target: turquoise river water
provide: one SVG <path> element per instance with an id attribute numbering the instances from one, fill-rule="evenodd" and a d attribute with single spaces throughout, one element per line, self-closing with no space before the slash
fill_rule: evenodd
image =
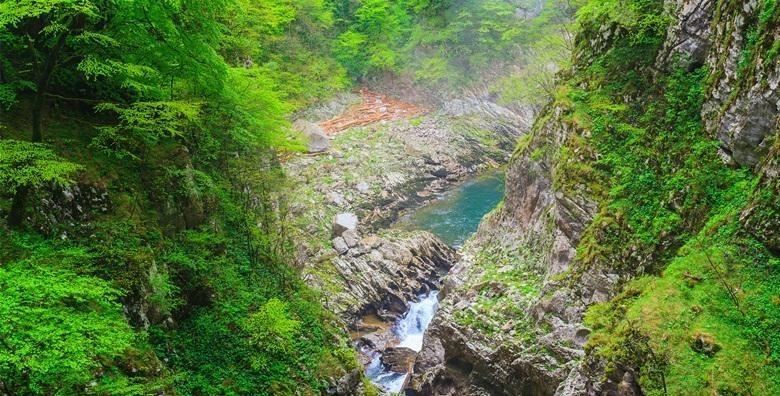
<path id="1" fill-rule="evenodd" d="M 454 189 L 444 194 L 437 200 L 403 217 L 397 222 L 396 227 L 407 230 L 427 230 L 438 236 L 444 242 L 455 247 L 461 246 L 477 229 L 482 218 L 500 202 L 504 194 L 504 175 L 502 171 L 493 171 L 468 181 Z"/>

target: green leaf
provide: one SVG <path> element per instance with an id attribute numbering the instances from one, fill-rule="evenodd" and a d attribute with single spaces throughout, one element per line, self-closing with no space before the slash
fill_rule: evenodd
<path id="1" fill-rule="evenodd" d="M 69 178 L 74 174 L 84 168 L 80 165 L 70 162 L 60 157 L 45 145 L 15 140 L 3 139 L 0 143 L 0 189 L 13 193 L 21 186 L 37 187 L 52 182 L 67 186 L 73 181 Z"/>

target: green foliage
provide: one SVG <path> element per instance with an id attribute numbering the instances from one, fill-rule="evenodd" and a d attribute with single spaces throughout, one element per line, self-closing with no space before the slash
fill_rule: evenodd
<path id="1" fill-rule="evenodd" d="M 663 3 L 656 0 L 609 0 L 598 2 L 590 1 L 577 11 L 578 21 L 587 34 L 595 32 L 603 26 L 617 27 L 628 32 L 629 42 L 633 45 L 659 45 L 665 34 L 667 27 L 671 21 L 671 16 L 663 11 Z"/>
<path id="2" fill-rule="evenodd" d="M 54 153 L 51 149 L 44 145 L 8 139 L 2 139 L 0 143 L 0 189 L 7 193 L 13 193 L 22 187 L 38 187 L 50 183 L 57 183 L 61 185 L 67 185 L 71 183 L 71 176 L 84 168 L 79 165 L 68 161 Z"/>
<path id="3" fill-rule="evenodd" d="M 172 366 L 186 374 L 177 380 L 177 389 L 185 393 L 213 393 L 274 395 L 279 394 L 293 394 L 295 389 L 316 393 L 322 385 L 321 376 L 343 374 L 342 367 L 354 367 L 354 356 L 351 351 L 342 352 L 344 346 L 335 346 L 337 337 L 334 330 L 323 325 L 324 312 L 314 298 L 298 285 L 286 266 L 267 263 L 252 267 L 242 256 L 242 250 L 226 251 L 231 241 L 215 237 L 213 231 L 185 232 L 177 246 L 168 253 L 165 260 L 176 276 L 187 281 L 182 293 L 193 311 L 176 332 L 166 332 L 161 328 L 154 328 L 153 334 L 161 353 L 169 359 Z"/>
<path id="4" fill-rule="evenodd" d="M 289 126 L 285 116 L 293 107 L 282 99 L 278 93 L 281 89 L 280 82 L 274 80 L 272 71 L 259 68 L 233 68 L 229 74 L 229 87 L 225 92 L 220 101 L 213 104 L 220 118 L 232 120 L 229 131 L 235 141 L 246 146 L 276 147 L 282 150 L 302 150 L 302 145 L 298 142 L 291 140 L 288 134 L 283 133 Z"/>
<path id="5" fill-rule="evenodd" d="M 525 63 L 522 68 L 500 79 L 491 87 L 491 91 L 498 92 L 502 104 L 523 103 L 540 107 L 544 105 L 553 96 L 555 87 L 555 74 L 562 69 L 566 69 L 569 63 L 570 52 L 566 50 L 568 44 L 564 35 L 552 33 L 530 44 L 525 51 Z"/>
<path id="6" fill-rule="evenodd" d="M 119 45 L 111 47 L 102 46 L 89 52 L 96 61 L 109 67 L 109 78 L 120 81 L 120 86 L 134 94 L 149 98 L 175 100 L 174 96 L 205 95 L 216 95 L 223 89 L 228 67 L 216 51 L 222 41 L 224 28 L 219 19 L 225 12 L 230 0 L 193 0 L 188 2 L 148 1 L 119 2 L 105 33 L 116 40 Z"/>
<path id="7" fill-rule="evenodd" d="M 583 245 L 585 249 L 582 258 L 587 261 L 591 257 L 618 263 L 630 252 L 622 249 L 613 256 L 603 254 L 605 249 L 619 246 L 655 255 L 667 255 L 675 251 L 663 249 L 664 242 L 677 244 L 668 238 L 685 237 L 687 231 L 700 225 L 708 210 L 725 198 L 726 188 L 739 180 L 743 175 L 724 168 L 716 155 L 717 143 L 706 140 L 698 113 L 702 102 L 701 84 L 703 73 L 699 71 L 688 75 L 677 73 L 666 80 L 663 90 L 665 98 L 656 100 L 643 109 L 633 109 L 626 107 L 607 107 L 603 105 L 604 96 L 589 96 L 589 103 L 581 105 L 581 109 L 592 108 L 591 129 L 596 150 L 605 154 L 597 161 L 598 169 L 610 170 L 609 204 L 596 221 L 608 225 L 600 229 L 593 227 L 593 233 L 586 233 Z M 633 125 L 623 122 L 624 119 L 635 120 Z"/>
<path id="8" fill-rule="evenodd" d="M 473 82 L 483 78 L 486 70 L 498 71 L 504 69 L 516 78 L 542 79 L 540 72 L 550 78 L 554 71 L 545 70 L 549 63 L 542 65 L 543 58 L 567 58 L 567 44 L 562 38 L 579 3 L 555 0 L 511 2 L 495 0 L 491 1 L 453 3 L 445 7 L 433 7 L 438 11 L 432 16 L 423 11 L 410 35 L 406 49 L 415 51 L 410 67 L 429 71 L 435 64 L 437 73 L 424 73 L 417 76 L 423 80 L 432 83 L 450 85 Z M 512 90 L 497 84 L 496 90 L 503 89 L 502 94 L 508 102 L 517 99 L 522 95 L 513 96 Z M 535 83 L 529 85 L 536 95 L 543 96 L 543 91 Z M 530 18 L 522 17 L 523 12 L 534 16 Z M 517 72 L 504 66 L 512 64 Z M 536 66 L 525 62 L 539 62 Z"/>
<path id="9" fill-rule="evenodd" d="M 182 91 L 214 92 L 219 90 L 224 79 L 225 65 L 213 48 L 221 39 L 220 28 L 215 16 L 224 8 L 224 1 L 192 1 L 185 7 L 179 2 L 133 1 L 109 2 L 81 0 L 63 1 L 45 1 L 3 2 L 0 9 L 0 25 L 11 30 L 11 34 L 0 36 L 4 49 L 4 75 L 10 77 L 9 85 L 24 91 L 32 87 L 32 80 L 36 91 L 45 95 L 51 79 L 55 81 L 54 89 L 68 93 L 78 91 L 77 86 L 84 79 L 91 81 L 105 98 L 119 99 L 122 93 L 157 98 L 173 90 L 168 87 L 175 85 Z"/>
<path id="10" fill-rule="evenodd" d="M 415 77 L 421 81 L 435 83 L 439 83 L 444 81 L 454 73 L 450 64 L 442 57 L 436 56 L 437 57 L 432 57 L 423 61 L 420 69 L 416 72 Z"/>
<path id="11" fill-rule="evenodd" d="M 97 8 L 95 2 L 87 0 L 50 0 L 46 1 L 24 0 L 16 2 L 6 2 L 0 3 L 0 25 L 5 27 L 18 25 L 22 21 L 29 18 L 35 18 L 51 14 L 58 18 L 53 24 L 52 31 L 63 27 L 63 21 L 75 15 L 81 14 L 89 16 L 95 16 L 97 12 Z"/>
<path id="12" fill-rule="evenodd" d="M 0 270 L 0 288 L 3 292 L 0 298 L 0 313 L 5 318 L 0 325 L 0 371 L 5 392 L 35 394 L 57 394 L 81 392 L 85 384 L 97 379 L 95 373 L 111 360 L 120 356 L 133 344 L 135 336 L 123 318 L 121 305 L 117 301 L 120 292 L 101 279 L 78 274 L 69 269 L 59 267 L 59 261 L 71 262 L 84 259 L 84 252 L 79 250 L 63 250 L 58 257 L 37 256 L 5 264 Z"/>
<path id="13" fill-rule="evenodd" d="M 272 81 L 263 87 L 267 90 L 272 86 L 280 99 L 289 101 L 296 106 L 308 104 L 316 100 L 327 97 L 349 85 L 345 70 L 331 55 L 331 45 L 333 41 L 334 17 L 328 3 L 322 0 L 295 0 L 272 3 L 242 0 L 232 3 L 224 21 L 229 33 L 223 42 L 221 51 L 230 65 L 241 67 L 256 63 Z"/>
<path id="14" fill-rule="evenodd" d="M 359 7 L 355 12 L 350 29 L 339 36 L 335 50 L 335 55 L 345 66 L 351 75 L 360 77 L 372 72 L 393 71 L 399 67 L 402 55 L 400 50 L 411 24 L 411 19 L 400 3 L 386 0 L 362 0 Z"/>
<path id="15" fill-rule="evenodd" d="M 36 329 L 1 327 L 2 339 L 25 345 L 17 354 L 2 354 L 0 390 L 21 394 L 69 394 L 85 392 L 104 394 L 266 394 L 321 393 L 329 380 L 357 367 L 353 351 L 343 340 L 344 336 L 288 263 L 292 261 L 277 152 L 302 149 L 300 142 L 291 137 L 287 118 L 292 111 L 346 88 L 350 83 L 344 68 L 331 56 L 331 44 L 337 34 L 330 3 L 320 0 L 292 0 L 273 3 L 242 0 L 134 1 L 47 0 L 0 3 L 0 105 L 3 124 L 9 123 L 10 137 L 25 136 L 25 113 L 39 114 L 46 139 L 62 158 L 46 145 L 7 139 L 0 140 L 0 189 L 10 194 L 22 187 L 41 187 L 27 200 L 40 199 L 49 183 L 68 184 L 74 172 L 84 170 L 84 190 L 105 190 L 110 201 L 103 210 L 79 206 L 77 220 L 55 225 L 51 231 L 68 242 L 51 245 L 31 231 L 2 230 L 10 239 L 0 239 L 0 286 L 23 285 L 32 297 L 25 299 L 21 289 L 0 297 L 0 302 L 47 310 L 38 319 L 17 311 L 3 312 Z M 44 347 L 37 356 L 26 336 L 36 336 Z M 39 259 L 39 249 L 62 261 Z M 37 301 L 61 292 L 64 300 Z M 110 326 L 113 339 L 105 338 Z"/>
<path id="16" fill-rule="evenodd" d="M 714 222 L 688 244 L 669 265 L 662 277 L 647 277 L 634 281 L 613 301 L 595 306 L 588 311 L 587 322 L 595 331 L 587 347 L 609 362 L 611 368 L 639 365 L 638 372 L 650 369 L 651 363 L 629 351 L 626 331 L 631 326 L 644 337 L 656 356 L 670 357 L 669 365 L 663 370 L 669 394 L 707 394 L 714 392 L 773 394 L 780 390 L 780 368 L 775 352 L 779 341 L 776 335 L 780 320 L 776 313 L 776 295 L 780 282 L 778 260 L 753 240 L 737 236 L 739 226 L 734 223 L 736 212 L 724 212 L 730 222 L 725 225 Z M 650 394 L 663 394 L 659 376 L 648 375 L 641 378 L 643 389 Z M 738 298 L 739 305 L 735 305 L 724 284 L 739 287 Z M 701 342 L 709 345 L 702 350 Z"/>
<path id="17" fill-rule="evenodd" d="M 261 360 L 252 363 L 261 369 L 267 369 L 267 359 L 292 353 L 292 344 L 300 329 L 300 321 L 290 318 L 286 303 L 276 299 L 272 299 L 267 302 L 256 312 L 249 316 L 244 325 L 245 330 L 250 334 L 251 343 L 262 351 L 258 356 Z"/>
<path id="18" fill-rule="evenodd" d="M 111 104 L 103 104 L 96 107 L 96 111 L 111 111 L 117 114 L 119 121 L 118 125 L 108 126 L 99 128 L 100 133 L 93 139 L 92 146 L 121 159 L 127 159 L 139 160 L 146 151 L 164 139 L 172 139 L 186 140 L 188 136 L 194 132 L 196 124 L 199 120 L 201 108 L 200 104 L 188 102 L 137 102 L 126 108 Z"/>
<path id="19" fill-rule="evenodd" d="M 700 115 L 706 69 L 690 72 L 678 71 L 653 81 L 646 70 L 652 63 L 665 33 L 661 28 L 646 29 L 667 18 L 649 13 L 637 14 L 635 19 L 616 21 L 626 29 L 606 52 L 597 57 L 569 83 L 568 100 L 575 106 L 570 118 L 592 135 L 588 140 L 572 137 L 558 154 L 557 185 L 566 190 L 585 185 L 603 201 L 602 210 L 584 236 L 577 256 L 584 266 L 604 266 L 634 271 L 657 271 L 689 234 L 700 227 L 711 209 L 728 197 L 728 187 L 742 179 L 745 174 L 724 168 L 716 153 L 717 143 L 706 139 Z M 581 23 L 586 24 L 609 17 L 609 8 L 593 3 L 580 14 Z M 638 0 L 628 7 L 638 10 L 664 12 L 659 4 Z M 588 153 L 589 166 L 584 167 L 581 160 L 583 153 Z M 644 99 L 625 102 L 619 98 L 635 98 L 641 95 Z M 607 191 L 596 186 L 610 186 Z"/>
<path id="20" fill-rule="evenodd" d="M 363 49 L 369 37 L 362 33 L 353 31 L 349 31 L 340 35 L 337 43 L 336 56 L 353 75 L 360 75 L 366 73 L 369 69 L 369 63 L 363 56 Z"/>
<path id="21" fill-rule="evenodd" d="M 498 74 L 509 71 L 508 64 L 522 66 L 528 59 L 547 58 L 567 58 L 567 43 L 554 39 L 564 36 L 580 1 L 546 0 L 542 2 L 493 0 L 474 2 L 463 2 L 407 0 L 400 2 L 381 0 L 363 0 L 351 14 L 348 10 L 342 17 L 347 29 L 337 37 L 334 49 L 335 56 L 355 78 L 390 72 L 410 75 L 416 80 L 435 87 L 454 88 L 459 84 L 474 82 L 488 77 L 488 70 Z M 536 73 L 543 73 L 549 81 L 553 73 L 538 64 L 522 69 L 521 73 L 542 79 Z"/>
<path id="22" fill-rule="evenodd" d="M 725 106 L 730 105 L 732 100 L 743 90 L 755 83 L 756 73 L 757 68 L 761 66 L 771 68 L 775 59 L 778 49 L 773 30 L 780 21 L 780 11 L 775 0 L 760 0 L 757 20 L 751 20 L 747 28 L 744 46 L 737 64 L 737 72 L 740 79 Z"/>
<path id="23" fill-rule="evenodd" d="M 7 110 L 11 109 L 13 105 L 17 102 L 18 98 L 17 92 L 26 89 L 32 89 L 34 86 L 31 82 L 22 80 L 23 81 L 16 81 L 9 83 L 0 82 L 0 106 Z M 4 66 L 0 65 L 0 69 Z M 0 61 L 2 61 L 1 57 Z"/>

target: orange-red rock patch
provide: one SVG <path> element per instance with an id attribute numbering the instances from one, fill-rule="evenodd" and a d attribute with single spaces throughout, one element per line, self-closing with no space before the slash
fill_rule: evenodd
<path id="1" fill-rule="evenodd" d="M 350 128 L 372 124 L 384 120 L 392 120 L 412 118 L 427 112 L 428 110 L 416 105 L 391 98 L 385 95 L 374 92 L 367 89 L 360 89 L 361 103 L 355 105 L 351 107 L 341 115 L 326 121 L 320 123 L 320 126 L 329 134 L 334 134 Z"/>

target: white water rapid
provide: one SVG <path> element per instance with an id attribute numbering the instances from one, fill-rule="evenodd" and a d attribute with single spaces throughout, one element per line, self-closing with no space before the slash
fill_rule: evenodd
<path id="1" fill-rule="evenodd" d="M 410 304 L 410 308 L 406 315 L 394 325 L 393 330 L 399 341 L 398 347 L 405 347 L 419 352 L 422 348 L 424 334 L 432 319 L 438 306 L 438 291 L 433 291 L 419 296 L 419 301 Z M 400 392 L 406 379 L 407 374 L 396 373 L 388 370 L 381 364 L 379 352 L 373 356 L 372 362 L 366 369 L 367 376 L 376 384 L 387 392 L 395 393 Z"/>

